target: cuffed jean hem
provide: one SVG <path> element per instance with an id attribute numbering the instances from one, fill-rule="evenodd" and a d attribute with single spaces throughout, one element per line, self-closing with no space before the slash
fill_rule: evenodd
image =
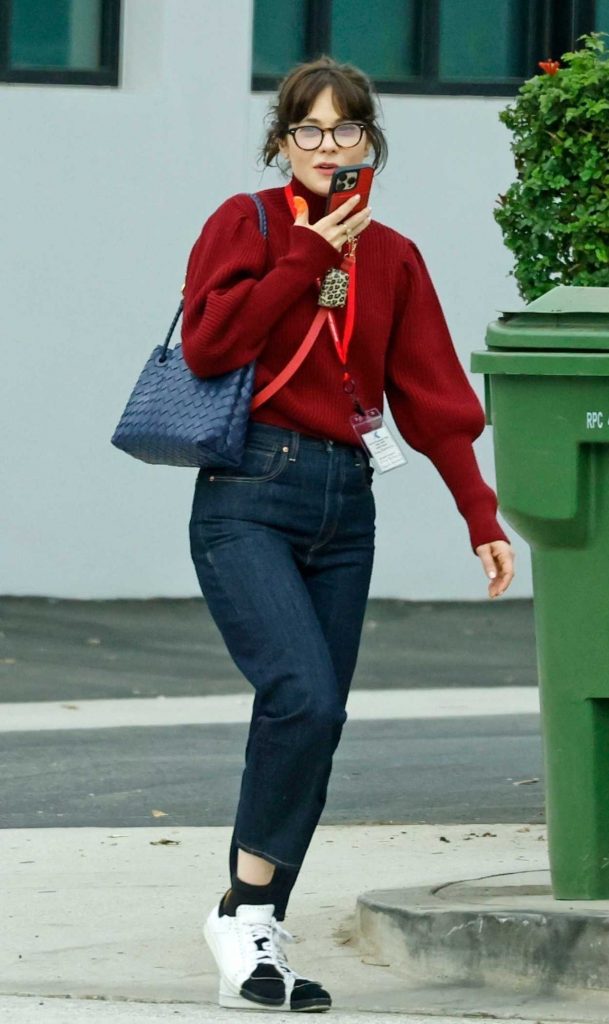
<path id="1" fill-rule="evenodd" d="M 268 861 L 277 865 L 295 869 L 298 869 L 302 866 L 301 863 L 294 863 L 285 861 L 263 851 L 256 849 L 241 842 L 238 838 L 236 841 L 237 847 L 244 850 L 244 851 L 263 858 Z"/>

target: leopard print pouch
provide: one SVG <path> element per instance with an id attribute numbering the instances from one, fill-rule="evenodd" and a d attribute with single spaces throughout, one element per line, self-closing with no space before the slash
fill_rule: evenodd
<path id="1" fill-rule="evenodd" d="M 344 307 L 347 299 L 349 276 L 348 272 L 338 268 L 331 268 L 326 274 L 321 285 L 318 301 L 319 306 L 330 308 L 335 308 Z"/>

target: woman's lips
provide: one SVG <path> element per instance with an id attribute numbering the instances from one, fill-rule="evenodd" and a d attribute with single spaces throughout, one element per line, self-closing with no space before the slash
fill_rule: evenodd
<path id="1" fill-rule="evenodd" d="M 327 176 L 331 176 L 338 165 L 333 165 L 326 167 L 317 165 L 315 168 L 317 170 L 321 173 Z"/>

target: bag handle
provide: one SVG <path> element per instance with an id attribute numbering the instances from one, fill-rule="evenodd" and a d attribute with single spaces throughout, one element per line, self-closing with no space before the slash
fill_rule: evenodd
<path id="1" fill-rule="evenodd" d="M 267 401 L 294 375 L 310 351 L 328 315 L 328 308 L 320 308 L 299 348 L 282 371 L 268 384 L 254 395 L 251 404 L 251 409 L 254 410 Z M 167 358 L 167 351 L 178 320 L 183 311 L 184 300 L 182 299 L 170 326 L 158 358 L 159 363 L 165 362 Z M 268 236 L 268 222 L 265 208 L 260 196 L 256 193 L 250 194 L 257 207 L 260 231 L 265 240 Z"/>
<path id="2" fill-rule="evenodd" d="M 184 300 L 182 299 L 174 316 L 163 344 L 161 352 L 159 356 L 159 362 L 165 362 L 167 358 L 167 351 L 178 320 L 183 311 Z M 258 210 L 259 228 L 262 235 L 266 240 L 268 233 L 268 225 L 265 207 L 258 194 L 249 194 L 256 204 Z M 185 289 L 183 284 L 182 291 Z"/>

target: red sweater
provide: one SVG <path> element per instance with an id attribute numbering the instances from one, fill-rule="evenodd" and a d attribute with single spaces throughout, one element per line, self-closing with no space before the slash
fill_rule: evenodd
<path id="1" fill-rule="evenodd" d="M 440 472 L 469 528 L 471 547 L 507 537 L 496 520 L 497 500 L 493 490 L 482 479 L 472 444 L 485 427 L 484 413 L 455 352 L 440 303 L 419 249 L 410 239 L 374 220 L 360 237 L 357 252 L 356 320 L 349 352 L 349 365 L 362 406 L 383 408 L 384 391 L 400 433 L 411 447 L 427 456 Z M 183 356 L 191 371 L 202 377 L 223 374 L 256 358 L 256 389 L 273 379 L 300 345 L 317 309 L 317 278 L 341 262 L 341 254 L 315 231 L 295 225 L 282 187 L 260 191 L 268 219 L 268 239 L 260 234 L 257 207 L 246 193 L 228 198 L 206 222 L 190 254 L 187 267 L 182 330 Z M 353 411 L 352 401 L 342 388 L 342 368 L 327 323 L 300 369 L 270 401 L 252 414 L 253 420 L 349 444 L 358 443 L 348 420 Z M 311 224 L 323 216 L 325 200 L 292 178 L 293 191 L 307 199 Z M 334 315 L 341 333 L 346 313 L 340 309 Z"/>

